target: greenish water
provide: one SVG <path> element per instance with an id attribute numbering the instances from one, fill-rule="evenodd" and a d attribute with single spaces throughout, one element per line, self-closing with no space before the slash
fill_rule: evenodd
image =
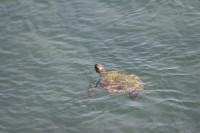
<path id="1" fill-rule="evenodd" d="M 98 0 L 62 0 L 58 1 L 54 0 L 0 0 L 0 133 L 109 133 L 196 133 L 200 132 L 200 0 L 190 0 L 127 0 L 123 1 L 119 0 L 114 1 Z M 130 99 L 128 94 L 109 93 L 99 86 L 94 92 L 92 100 L 87 98 L 87 90 L 89 83 L 99 78 L 99 76 L 94 70 L 94 64 L 100 63 L 104 66 L 106 70 L 117 70 L 131 74 L 132 73 L 138 75 L 145 84 L 145 90 L 141 91 L 138 100 L 134 101 Z"/>

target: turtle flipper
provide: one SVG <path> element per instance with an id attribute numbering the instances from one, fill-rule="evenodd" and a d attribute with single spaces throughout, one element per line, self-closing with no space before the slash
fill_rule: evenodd
<path id="1" fill-rule="evenodd" d="M 138 94 L 139 94 L 137 89 L 134 90 L 130 92 L 130 96 L 133 100 L 137 100 Z"/>
<path id="2" fill-rule="evenodd" d="M 100 80 L 96 80 L 96 81 L 90 83 L 88 90 L 88 98 L 91 98 L 92 96 L 92 92 L 97 86 Z"/>

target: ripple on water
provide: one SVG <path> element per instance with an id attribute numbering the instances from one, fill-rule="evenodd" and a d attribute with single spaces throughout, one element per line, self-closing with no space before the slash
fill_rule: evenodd
<path id="1" fill-rule="evenodd" d="M 0 10 L 1 21 L 0 24 L 0 39 L 2 44 L 0 50 L 0 128 L 1 132 L 112 132 L 139 132 L 143 133 L 148 132 L 171 132 L 198 132 L 200 123 L 199 86 L 199 55 L 200 51 L 199 46 L 200 39 L 199 28 L 199 2 L 182 0 L 170 1 L 165 0 L 161 2 L 153 0 L 147 2 L 143 1 L 128 1 L 124 2 L 120 1 L 111 2 L 101 0 L 92 2 L 86 1 L 25 1 L 1 1 Z M 109 93 L 99 86 L 94 91 L 92 100 L 87 98 L 87 89 L 90 82 L 99 79 L 99 75 L 95 71 L 93 65 L 97 63 L 101 63 L 107 71 L 116 70 L 139 76 L 145 84 L 144 90 L 140 92 L 138 100 L 134 101 L 129 98 L 129 94 L 125 94 Z"/>

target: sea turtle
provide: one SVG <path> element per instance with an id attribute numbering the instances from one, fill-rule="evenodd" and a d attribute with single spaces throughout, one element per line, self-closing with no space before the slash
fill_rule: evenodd
<path id="1" fill-rule="evenodd" d="M 112 71 L 106 72 L 101 64 L 95 64 L 95 68 L 96 72 L 100 74 L 100 79 L 93 82 L 89 85 L 88 92 L 88 98 L 91 98 L 92 96 L 92 92 L 97 86 L 99 82 L 101 86 L 102 87 L 108 91 L 109 92 L 115 92 L 119 93 L 128 92 L 130 93 L 130 97 L 135 100 L 137 99 L 138 94 L 138 90 L 143 90 L 143 83 L 138 76 L 132 74 L 130 75 L 122 72 L 116 71 Z"/>

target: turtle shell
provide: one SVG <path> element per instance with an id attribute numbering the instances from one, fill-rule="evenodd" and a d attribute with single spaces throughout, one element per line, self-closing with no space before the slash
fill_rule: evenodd
<path id="1" fill-rule="evenodd" d="M 126 92 L 130 92 L 137 89 L 138 90 L 143 90 L 143 83 L 138 76 L 131 74 L 131 75 L 121 72 L 115 71 L 111 71 L 109 72 L 103 72 L 101 75 L 100 83 L 101 87 L 102 87 L 108 91 L 111 92 L 116 92 L 121 93 Z"/>

